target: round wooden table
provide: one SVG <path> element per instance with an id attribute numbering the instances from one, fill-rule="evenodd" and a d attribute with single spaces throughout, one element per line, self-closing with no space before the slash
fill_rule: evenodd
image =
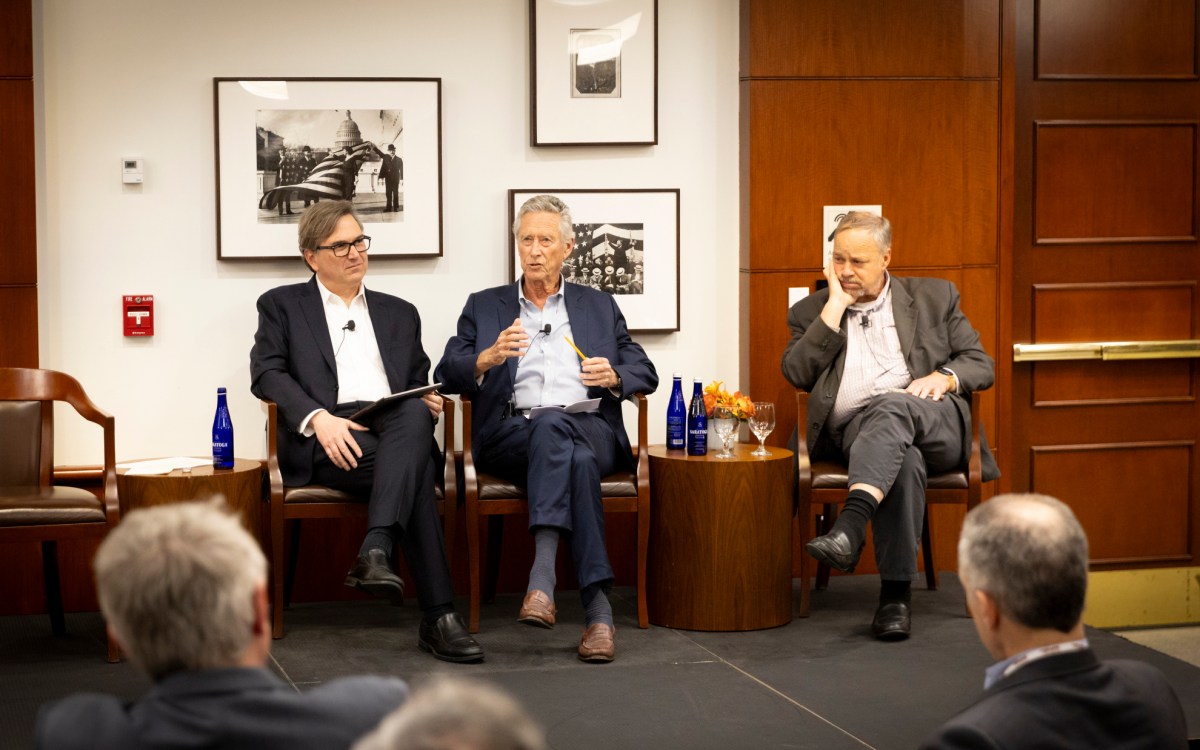
<path id="1" fill-rule="evenodd" d="M 661 626 L 702 631 L 737 631 L 770 628 L 788 623 L 792 618 L 791 549 L 793 452 L 772 446 L 768 457 L 751 457 L 754 445 L 736 444 L 734 459 L 719 459 L 712 448 L 706 456 L 693 456 L 658 445 L 649 447 L 652 498 L 647 589 L 650 622 Z"/>
<path id="2" fill-rule="evenodd" d="M 215 495 L 223 495 L 228 506 L 240 514 L 243 524 L 252 535 L 261 542 L 261 528 L 263 509 L 263 462 L 258 460 L 236 459 L 232 469 L 216 469 L 210 464 L 193 468 L 189 471 L 175 470 L 167 474 L 127 476 L 125 469 L 117 469 L 119 501 L 122 516 L 134 509 L 186 500 L 207 499 Z"/>

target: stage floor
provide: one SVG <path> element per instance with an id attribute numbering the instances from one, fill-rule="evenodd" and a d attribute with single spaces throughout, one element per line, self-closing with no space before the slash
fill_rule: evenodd
<path id="1" fill-rule="evenodd" d="M 939 724 L 978 696 L 989 659 L 965 614 L 962 592 L 953 574 L 943 574 L 941 591 L 914 588 L 914 637 L 902 643 L 877 643 L 868 633 L 879 580 L 872 576 L 834 578 L 828 590 L 814 593 L 811 617 L 771 630 L 742 633 L 706 633 L 659 628 L 638 629 L 632 590 L 615 591 L 618 659 L 609 665 L 582 664 L 573 656 L 582 624 L 577 592 L 558 592 L 559 625 L 549 632 L 515 623 L 521 597 L 509 594 L 484 607 L 480 639 L 488 658 L 480 665 L 453 665 L 434 660 L 416 650 L 418 612 L 413 605 L 398 608 L 375 602 L 297 605 L 286 613 L 286 637 L 274 643 L 272 668 L 302 690 L 341 675 L 370 672 L 397 675 L 414 682 L 440 671 L 478 677 L 502 686 L 519 698 L 545 727 L 553 748 L 612 750 L 619 748 L 913 748 Z M 79 690 L 109 692 L 133 700 L 148 686 L 129 664 L 105 664 L 101 621 L 97 614 L 68 615 L 68 637 L 52 638 L 46 617 L 0 617 L 0 748 L 29 748 L 39 704 Z M 1136 658 L 1159 666 L 1173 684 L 1187 712 L 1189 736 L 1200 739 L 1200 668 L 1106 632 L 1089 629 L 1089 637 L 1100 658 Z"/>

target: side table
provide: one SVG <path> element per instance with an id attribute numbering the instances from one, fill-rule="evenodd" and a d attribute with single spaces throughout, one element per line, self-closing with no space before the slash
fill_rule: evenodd
<path id="1" fill-rule="evenodd" d="M 189 471 L 175 470 L 167 474 L 127 476 L 125 470 L 117 469 L 119 501 L 122 516 L 134 509 L 186 500 L 205 499 L 218 494 L 223 495 L 228 507 L 240 514 L 244 526 L 261 543 L 262 514 L 264 509 L 263 490 L 263 461 L 238 458 L 232 469 L 215 470 L 211 464 L 194 468 Z"/>
<path id="2" fill-rule="evenodd" d="M 792 620 L 791 548 L 793 452 L 772 446 L 770 457 L 750 456 L 755 446 L 737 443 L 733 459 L 718 459 L 713 449 L 705 456 L 692 456 L 657 445 L 649 447 L 652 498 L 647 590 L 650 622 L 666 627 L 710 631 L 740 631 L 777 627 Z"/>

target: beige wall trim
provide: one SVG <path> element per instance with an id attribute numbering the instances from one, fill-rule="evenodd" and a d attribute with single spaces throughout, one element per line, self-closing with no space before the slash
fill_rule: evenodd
<path id="1" fill-rule="evenodd" d="M 1200 623 L 1200 567 L 1186 567 L 1114 571 L 1097 571 L 1089 574 L 1089 587 L 1084 618 L 1086 625 L 1102 628 L 1141 627 Z"/>

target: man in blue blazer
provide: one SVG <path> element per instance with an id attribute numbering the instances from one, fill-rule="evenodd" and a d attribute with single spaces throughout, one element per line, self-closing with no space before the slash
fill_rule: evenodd
<path id="1" fill-rule="evenodd" d="M 959 544 L 959 575 L 980 640 L 997 662 L 986 670 L 984 694 L 972 705 L 950 720 L 921 746 L 923 750 L 1022 748 L 1103 748 L 1115 750 L 1183 750 L 1188 746 L 1186 721 L 1179 699 L 1162 673 L 1150 664 L 1129 660 L 1100 661 L 1088 645 L 1082 620 L 1088 576 L 1088 545 L 1085 533 L 1068 505 L 1045 495 L 998 495 L 966 515 Z"/>
<path id="2" fill-rule="evenodd" d="M 306 283 L 273 288 L 258 299 L 259 324 L 251 354 L 251 390 L 257 397 L 277 402 L 280 463 L 284 482 L 291 487 L 314 483 L 369 496 L 367 533 L 345 584 L 399 604 L 404 594 L 403 580 L 390 567 L 394 546 L 400 543 L 414 578 L 423 615 L 418 642 L 419 648 L 447 661 L 480 661 L 484 654 L 454 610 L 452 586 L 435 501 L 434 487 L 439 455 L 432 428 L 443 406 L 438 394 L 401 401 L 366 426 L 347 419 L 360 408 L 388 394 L 427 384 L 429 361 L 422 347 L 420 317 L 413 305 L 397 297 L 367 290 L 363 284 L 370 241 L 349 201 L 327 201 L 305 211 L 299 224 L 299 248 L 314 276 Z"/>
<path id="3" fill-rule="evenodd" d="M 657 372 L 641 347 L 631 337 L 613 296 L 564 281 L 561 270 L 575 243 L 570 209 L 555 196 L 543 195 L 529 199 L 519 210 L 513 229 L 523 273 L 519 282 L 471 294 L 434 375 L 448 393 L 474 393 L 473 456 L 479 468 L 527 487 L 530 510 L 529 526 L 535 540 L 535 558 L 519 621 L 550 629 L 556 622 L 554 561 L 560 536 L 568 537 L 585 608 L 585 628 L 578 650 L 579 659 L 591 662 L 611 661 L 615 654 L 615 631 L 607 595 L 614 580 L 605 545 L 600 479 L 607 474 L 632 466 L 631 449 L 621 417 L 621 402 L 633 393 L 652 393 L 658 385 Z M 578 412 L 546 411 L 530 414 L 535 407 L 574 404 L 596 398 L 595 408 Z"/>
<path id="4" fill-rule="evenodd" d="M 393 677 L 350 677 L 334 680 L 301 693 L 266 667 L 271 643 L 265 559 L 256 541 L 243 529 L 238 518 L 209 503 L 175 503 L 133 511 L 104 540 L 95 558 L 98 598 L 110 633 L 136 667 L 155 682 L 142 699 L 128 704 L 111 695 L 80 693 L 43 707 L 35 731 L 37 747 L 52 750 L 80 748 L 219 748 L 253 750 L 333 750 L 347 748 L 408 697 L 405 682 Z"/>

